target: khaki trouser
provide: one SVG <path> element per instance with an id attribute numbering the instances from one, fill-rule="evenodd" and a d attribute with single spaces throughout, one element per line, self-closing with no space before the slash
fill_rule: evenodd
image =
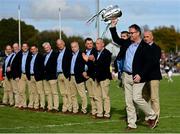
<path id="1" fill-rule="evenodd" d="M 95 79 L 95 100 L 97 107 L 97 116 L 99 117 L 103 117 L 103 100 L 104 102 L 104 109 L 105 113 L 104 116 L 106 117 L 110 117 L 110 106 L 111 108 L 110 104 L 109 89 L 110 81 L 111 80 L 107 79 L 106 80 L 98 82 Z"/>
<path id="2" fill-rule="evenodd" d="M 45 93 L 46 97 L 47 95 L 48 106 L 48 110 L 52 110 L 53 109 L 58 110 L 59 106 L 59 97 L 57 87 L 57 80 L 52 80 L 46 81 L 48 80 L 43 80 L 44 87 Z"/>
<path id="3" fill-rule="evenodd" d="M 90 78 L 84 83 L 86 84 L 86 88 L 87 88 L 90 99 L 91 107 L 91 114 L 94 115 L 97 113 L 96 103 L 95 102 L 95 90 L 94 92 L 95 88 L 95 83 L 92 78 Z"/>
<path id="4" fill-rule="evenodd" d="M 134 104 L 135 103 L 145 114 L 148 120 L 149 119 L 154 119 L 156 118 L 156 114 L 155 113 L 147 102 L 143 99 L 142 94 L 142 90 L 145 84 L 146 83 L 134 83 L 133 80 L 133 76 L 128 74 L 124 72 L 124 78 L 123 76 L 124 81 L 125 93 L 125 98 L 127 109 L 126 107 L 127 114 L 128 126 L 132 128 L 137 128 L 136 123 L 137 118 L 136 115 L 136 110 Z"/>
<path id="5" fill-rule="evenodd" d="M 14 101 L 13 92 L 12 86 L 11 79 L 9 81 L 7 77 L 5 77 L 4 84 L 4 90 L 3 99 L 3 103 L 6 104 L 14 105 Z"/>
<path id="6" fill-rule="evenodd" d="M 158 80 L 151 80 L 151 81 L 147 83 L 143 91 L 143 95 L 145 98 L 148 103 L 149 101 L 149 103 L 154 111 L 159 118 L 160 114 L 160 109 L 159 94 L 159 85 L 160 81 Z"/>
<path id="7" fill-rule="evenodd" d="M 38 109 L 39 107 L 39 106 L 44 109 L 45 107 L 45 94 L 43 89 L 43 85 L 42 81 L 36 81 L 34 76 L 31 76 L 31 80 L 29 82 L 29 102 L 28 106 L 29 108 L 33 108 Z"/>
<path id="8" fill-rule="evenodd" d="M 78 84 L 77 84 L 74 76 L 71 76 L 70 85 L 71 99 L 72 103 L 73 113 L 77 113 L 79 108 L 78 102 L 77 99 L 77 91 L 79 95 L 80 95 L 82 103 L 82 107 L 81 111 L 84 113 L 87 113 L 87 97 L 86 95 L 84 82 L 82 82 Z"/>
<path id="9" fill-rule="evenodd" d="M 65 74 L 59 74 L 58 77 L 58 84 L 62 98 L 63 101 L 62 112 L 70 111 L 71 113 L 72 109 L 71 99 L 70 96 L 71 98 L 70 93 L 70 83 L 68 79 L 65 79 L 67 78 L 63 75 Z"/>
<path id="10" fill-rule="evenodd" d="M 26 91 L 26 87 L 28 84 L 28 80 L 25 74 L 22 74 L 21 77 L 21 79 L 19 79 L 19 107 L 23 107 L 26 108 L 27 106 L 27 102 Z"/>
<path id="11" fill-rule="evenodd" d="M 12 79 L 11 81 L 14 95 L 15 103 L 15 107 L 19 107 L 20 104 L 19 99 L 19 80 L 14 80 Z"/>

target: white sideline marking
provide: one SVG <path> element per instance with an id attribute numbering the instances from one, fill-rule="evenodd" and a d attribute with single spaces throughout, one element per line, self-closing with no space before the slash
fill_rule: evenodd
<path id="1" fill-rule="evenodd" d="M 28 126 L 30 127 L 23 126 L 19 127 L 7 128 L 0 128 L 0 130 L 5 129 L 10 129 L 8 130 L 13 129 L 19 129 L 30 128 L 34 129 L 35 128 L 47 127 L 48 128 L 56 127 L 71 126 L 78 125 L 82 125 L 86 124 L 84 125 L 91 124 L 95 124 L 108 123 L 115 122 L 119 122 L 119 120 L 107 120 L 109 121 L 105 121 L 93 122 L 83 122 L 79 123 L 81 122 L 73 123 L 66 123 L 57 125 L 53 124 L 55 125 L 46 125 L 38 127 L 39 126 Z"/>
<path id="2" fill-rule="evenodd" d="M 121 120 L 108 120 L 106 121 L 91 122 L 84 122 L 70 123 L 66 123 L 57 125 L 53 124 L 51 125 L 37 126 L 32 126 L 26 127 L 28 126 L 22 126 L 10 128 L 0 128 L 0 130 L 4 130 L 2 129 L 8 130 L 9 129 L 10 130 L 15 129 L 19 129 L 30 128 L 35 129 L 36 128 L 37 129 L 43 127 L 50 128 L 57 127 L 70 126 L 81 125 L 94 124 L 109 123 L 115 122 L 119 122 Z M 174 116 L 168 115 L 170 116 L 164 116 L 160 117 L 160 119 L 173 118 L 180 118 L 180 116 Z"/>
<path id="3" fill-rule="evenodd" d="M 174 116 L 168 115 L 170 116 L 163 116 L 161 117 L 160 115 L 160 119 L 169 118 L 180 118 L 180 116 Z"/>

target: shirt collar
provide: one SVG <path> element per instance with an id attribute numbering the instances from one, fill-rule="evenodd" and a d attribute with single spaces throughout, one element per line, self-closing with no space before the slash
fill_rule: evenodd
<path id="1" fill-rule="evenodd" d="M 79 49 L 77 52 L 73 52 L 73 55 L 77 55 L 79 53 Z"/>
<path id="2" fill-rule="evenodd" d="M 105 49 L 103 48 L 102 50 L 98 51 L 99 54 L 103 52 L 102 51 Z"/>
<path id="3" fill-rule="evenodd" d="M 137 46 L 141 43 L 142 39 L 140 39 L 140 40 L 136 42 L 132 42 L 133 45 Z"/>
<path id="4" fill-rule="evenodd" d="M 60 53 L 65 51 L 66 47 L 65 47 L 61 50 L 59 50 Z"/>
<path id="5" fill-rule="evenodd" d="M 39 53 L 37 52 L 36 54 L 32 54 L 32 56 L 35 56 Z"/>
<path id="6" fill-rule="evenodd" d="M 30 51 L 25 51 L 27 52 L 23 52 L 23 55 L 29 54 L 27 53 Z"/>
<path id="7" fill-rule="evenodd" d="M 86 52 L 89 52 L 93 49 L 86 49 Z"/>
<path id="8" fill-rule="evenodd" d="M 51 48 L 51 51 L 45 54 L 47 54 L 47 55 L 51 54 L 53 50 Z"/>
<path id="9" fill-rule="evenodd" d="M 9 53 L 11 54 L 7 54 L 7 56 L 10 56 L 14 53 Z"/>
<path id="10" fill-rule="evenodd" d="M 148 44 L 150 45 L 151 47 L 153 43 L 154 42 L 152 42 Z"/>

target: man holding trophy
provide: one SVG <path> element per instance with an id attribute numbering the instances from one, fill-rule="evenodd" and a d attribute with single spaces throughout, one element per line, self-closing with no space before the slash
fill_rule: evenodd
<path id="1" fill-rule="evenodd" d="M 144 112 L 147 117 L 148 115 L 148 120 L 147 122 L 150 128 L 155 128 L 157 123 L 157 117 L 155 113 L 145 100 L 143 99 L 142 94 L 142 90 L 146 81 L 148 80 L 147 77 L 149 70 L 151 67 L 150 62 L 151 58 L 148 53 L 148 44 L 145 43 L 141 38 L 141 30 L 139 26 L 135 24 L 131 25 L 129 28 L 130 38 L 126 39 L 126 40 L 119 38 L 119 37 L 116 31 L 116 25 L 118 21 L 118 19 L 116 18 L 111 20 L 111 25 L 110 30 L 113 41 L 118 44 L 124 47 L 121 47 L 126 51 L 124 55 L 123 77 L 125 92 L 125 96 L 127 116 L 127 121 L 128 125 L 127 129 L 129 130 L 137 128 L 136 123 L 137 119 L 136 114 L 135 104 L 136 105 Z"/>

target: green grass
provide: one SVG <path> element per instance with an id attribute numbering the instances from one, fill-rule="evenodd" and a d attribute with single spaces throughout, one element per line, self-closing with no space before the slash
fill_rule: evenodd
<path id="1" fill-rule="evenodd" d="M 42 112 L 38 112 L 24 111 L 16 109 L 12 107 L 0 107 L 0 133 L 7 132 L 34 132 L 38 133 L 42 132 L 46 133 L 47 132 L 51 133 L 55 132 L 72 133 L 74 132 L 79 133 L 113 133 L 126 132 L 125 130 L 126 126 L 126 122 L 119 118 L 125 115 L 125 111 L 123 110 L 125 105 L 124 101 L 124 97 L 122 89 L 118 88 L 118 82 L 112 80 L 110 90 L 112 113 L 112 118 L 109 120 L 97 119 L 93 119 L 88 115 L 69 115 L 57 114 Z M 150 133 L 169 132 L 173 132 L 180 133 L 180 77 L 174 77 L 174 83 L 168 83 L 165 79 L 161 81 L 160 86 L 160 92 L 161 114 L 160 123 L 158 127 L 152 130 L 142 123 L 143 121 L 138 124 L 138 129 L 132 132 L 146 132 Z M 2 90 L 1 89 L 0 95 L 0 99 L 2 99 Z M 90 108 L 90 106 L 87 107 Z"/>

